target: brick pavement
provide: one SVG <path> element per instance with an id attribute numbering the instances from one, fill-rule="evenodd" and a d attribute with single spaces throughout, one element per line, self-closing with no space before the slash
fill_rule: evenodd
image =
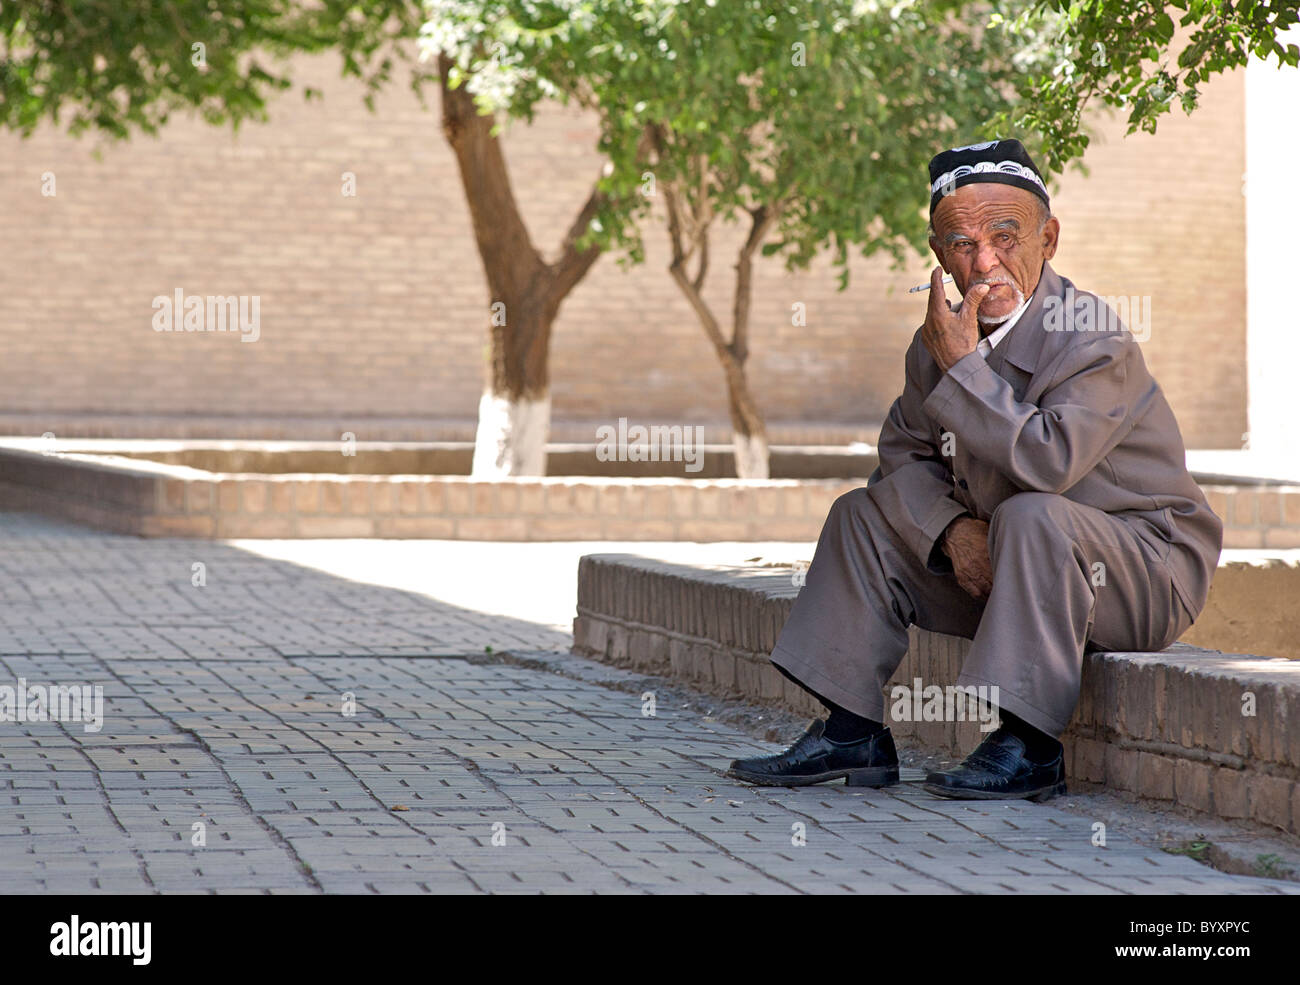
<path id="1" fill-rule="evenodd" d="M 1106 848 L 1092 847 L 1090 819 L 1045 805 L 964 803 L 934 799 L 909 782 L 881 792 L 828 786 L 799 790 L 754 789 L 721 777 L 728 760 L 765 745 L 680 705 L 666 681 L 653 718 L 642 715 L 646 679 L 570 656 L 561 616 L 546 616 L 573 576 L 541 565 L 573 562 L 553 545 L 512 545 L 525 576 L 501 570 L 504 546 L 442 543 L 271 545 L 256 554 L 245 545 L 108 536 L 19 514 L 0 514 L 0 684 L 102 684 L 105 712 L 100 732 L 77 722 L 0 723 L 0 860 L 7 892 L 204 893 L 748 892 L 992 893 L 1297 893 L 1298 884 L 1224 875 L 1184 857 L 1148 850 L 1111 830 Z M 353 579 L 394 553 L 426 560 L 438 592 L 411 590 L 389 571 L 374 571 L 374 585 Z M 503 614 L 502 591 L 534 586 L 526 620 Z M 195 562 L 205 565 L 206 585 L 193 585 Z"/>

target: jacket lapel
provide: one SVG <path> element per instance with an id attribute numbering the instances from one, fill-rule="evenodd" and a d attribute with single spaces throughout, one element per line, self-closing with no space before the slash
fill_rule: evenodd
<path id="1" fill-rule="evenodd" d="M 988 359 L 989 367 L 1015 384 L 1021 382 L 1004 372 L 1007 363 L 1032 376 L 1037 367 L 1045 339 L 1043 323 L 1046 305 L 1044 300 L 1050 296 L 1064 298 L 1064 286 L 1062 280 L 1045 260 L 1038 284 L 1028 307 L 1002 342 L 994 348 Z M 1023 391 L 1017 388 L 1017 393 L 1023 395 Z"/>

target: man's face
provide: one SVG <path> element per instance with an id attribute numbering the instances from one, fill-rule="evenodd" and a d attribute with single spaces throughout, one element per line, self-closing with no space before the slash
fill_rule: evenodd
<path id="1" fill-rule="evenodd" d="M 1006 320 L 1036 289 L 1043 262 L 1055 256 L 1060 224 L 1052 217 L 1039 230 L 1041 198 L 1023 189 L 1002 183 L 976 183 L 962 186 L 939 202 L 931 218 L 934 235 L 929 243 L 943 269 L 952 275 L 956 286 L 963 296 L 976 284 L 987 283 L 991 288 L 979 308 L 979 322 L 985 326 L 994 326 Z"/>

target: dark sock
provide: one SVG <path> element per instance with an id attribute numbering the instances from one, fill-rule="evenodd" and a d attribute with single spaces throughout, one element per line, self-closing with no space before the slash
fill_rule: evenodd
<path id="1" fill-rule="evenodd" d="M 772 664 L 781 674 L 820 701 L 829 711 L 824 733 L 825 737 L 832 741 L 841 743 L 861 740 L 882 731 L 884 727 L 882 723 L 859 716 L 836 704 L 816 692 L 779 665 Z"/>
<path id="2" fill-rule="evenodd" d="M 1058 740 L 1004 709 L 999 709 L 999 715 L 1003 728 L 1020 738 L 1026 747 L 1026 756 L 1032 761 L 1038 763 L 1052 762 L 1061 752 L 1063 748 Z"/>
<path id="3" fill-rule="evenodd" d="M 822 698 L 823 702 L 830 710 L 823 735 L 831 741 L 839 743 L 859 741 L 881 732 L 884 727 L 882 723 L 855 714 Z"/>
<path id="4" fill-rule="evenodd" d="M 771 665 L 782 674 L 786 678 L 797 685 L 804 690 L 813 695 L 818 696 L 814 692 L 785 669 L 779 665 L 774 663 Z"/>

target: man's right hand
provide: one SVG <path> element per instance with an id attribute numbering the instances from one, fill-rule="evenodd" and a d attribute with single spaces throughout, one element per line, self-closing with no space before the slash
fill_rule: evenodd
<path id="1" fill-rule="evenodd" d="M 992 569 L 988 546 L 989 523 L 972 517 L 965 516 L 956 518 L 945 530 L 942 542 L 942 550 L 951 559 L 955 576 L 962 589 L 978 600 L 987 599 L 992 587 Z"/>

